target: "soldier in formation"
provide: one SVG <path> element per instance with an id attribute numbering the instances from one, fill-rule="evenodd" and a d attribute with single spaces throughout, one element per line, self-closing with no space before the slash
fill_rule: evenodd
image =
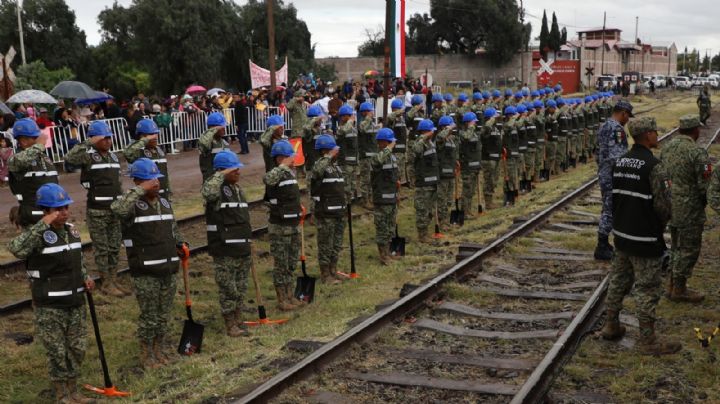
<path id="1" fill-rule="evenodd" d="M 316 141 L 322 133 L 323 118 L 321 106 L 313 105 L 307 109 L 307 120 L 303 129 L 303 137 L 302 141 L 304 157 L 305 159 L 304 168 L 307 177 L 308 183 L 312 180 L 313 165 L 319 156 L 315 146 Z"/>
<path id="2" fill-rule="evenodd" d="M 372 172 L 371 176 L 372 186 L 374 223 L 376 234 L 375 239 L 378 249 L 380 262 L 384 265 L 389 265 L 391 260 L 400 258 L 390 253 L 390 243 L 396 223 L 397 207 L 399 196 L 399 171 L 398 159 L 393 152 L 397 140 L 390 128 L 383 128 L 378 131 L 376 138 L 378 152 L 371 160 L 371 166 Z"/>
<path id="3" fill-rule="evenodd" d="M 502 121 L 494 107 L 486 107 L 483 112 L 485 122 L 480 130 L 481 168 L 483 179 L 483 187 L 484 207 L 489 210 L 495 208 L 494 195 L 498 179 L 498 174 L 500 167 L 500 162 L 502 155 Z"/>
<path id="4" fill-rule="evenodd" d="M 441 231 L 447 231 L 449 228 L 449 212 L 451 208 L 453 199 L 453 191 L 458 161 L 458 146 L 456 138 L 455 121 L 449 116 L 440 117 L 438 131 L 436 137 L 436 148 L 438 153 L 439 171 L 439 178 L 437 186 L 437 210 L 438 221 Z"/>
<path id="5" fill-rule="evenodd" d="M 415 94 L 411 100 L 411 106 L 406 115 L 406 125 L 409 129 L 408 135 L 406 163 L 404 168 L 400 166 L 401 170 L 406 170 L 407 183 L 409 188 L 414 188 L 415 180 L 413 158 L 412 152 L 414 144 L 419 134 L 417 129 L 419 124 L 426 117 L 425 108 L 425 104 L 422 96 Z"/>
<path id="6" fill-rule="evenodd" d="M 351 106 L 347 105 L 343 105 L 339 110 L 340 123 L 337 130 L 336 138 L 336 142 L 339 148 L 339 153 L 337 159 L 344 176 L 345 191 L 347 203 L 351 203 L 356 191 L 358 168 L 358 133 L 355 124 L 354 112 Z"/>
<path id="7" fill-rule="evenodd" d="M 370 183 L 370 161 L 377 152 L 375 138 L 377 130 L 374 119 L 374 106 L 369 102 L 365 102 L 360 105 L 359 110 L 361 117 L 358 124 L 358 144 L 360 164 L 359 168 L 358 177 L 359 184 L 358 185 L 359 196 L 362 200 L 366 208 L 372 209 Z"/>
<path id="8" fill-rule="evenodd" d="M 473 197 L 477 194 L 478 177 L 483 168 L 482 163 L 483 143 L 481 139 L 481 132 L 476 126 L 478 119 L 474 112 L 466 112 L 462 118 L 462 124 L 459 134 L 459 169 L 461 177 L 462 187 L 462 207 L 465 217 L 473 218 L 477 211 L 473 212 L 472 205 Z M 483 204 L 483 201 L 478 201 L 479 204 Z"/>
<path id="9" fill-rule="evenodd" d="M 406 121 L 403 101 L 400 99 L 394 99 L 391 104 L 391 113 L 388 115 L 387 120 L 386 127 L 392 129 L 396 140 L 392 152 L 397 158 L 397 162 L 400 172 L 400 181 L 405 182 L 409 181 L 407 177 L 406 164 L 406 160 L 408 141 L 408 129 Z M 417 96 L 420 101 L 423 99 L 419 96 Z M 412 99 L 416 99 L 414 95 Z"/>
<path id="10" fill-rule="evenodd" d="M 259 141 L 263 151 L 263 158 L 265 166 L 265 171 L 267 172 L 271 170 L 275 167 L 275 162 L 271 155 L 271 150 L 274 143 L 285 138 L 284 122 L 282 116 L 278 115 L 271 115 L 267 120 L 267 127 L 261 136 Z"/>
<path id="11" fill-rule="evenodd" d="M 213 112 L 208 115 L 207 122 L 208 128 L 200 137 L 198 142 L 199 160 L 199 164 L 202 175 L 203 182 L 214 174 L 213 165 L 214 158 L 217 153 L 228 148 L 228 143 L 224 140 L 226 124 L 225 116 L 219 112 Z"/>
<path id="12" fill-rule="evenodd" d="M 165 154 L 158 145 L 158 138 L 160 131 L 156 123 L 150 119 L 142 119 L 137 123 L 135 133 L 135 141 L 128 145 L 123 152 L 128 164 L 134 163 L 137 159 L 146 158 L 154 162 L 162 175 L 158 179 L 160 184 L 159 195 L 169 200 L 172 196 L 168 174 L 167 158 Z"/>
<path id="13" fill-rule="evenodd" d="M 220 309 L 225 325 L 226 334 L 231 337 L 248 336 L 249 332 L 242 320 L 242 316 L 247 288 L 249 271 L 252 264 L 252 231 L 247 200 L 239 184 L 241 163 L 234 151 L 224 150 L 215 154 L 213 161 L 214 174 L 204 182 L 201 192 L 204 200 L 208 246 L 208 253 L 213 259 L 215 278 L 219 293 L 219 301 Z"/>
<path id="14" fill-rule="evenodd" d="M 709 88 L 707 83 L 703 88 L 698 97 L 696 102 L 698 106 L 699 110 L 699 115 L 701 123 L 705 125 L 710 116 L 712 105 L 711 98 L 709 92 Z"/>
<path id="15" fill-rule="evenodd" d="M 418 124 L 418 128 L 419 136 L 413 147 L 413 163 L 415 167 L 415 199 L 414 204 L 416 213 L 415 217 L 418 240 L 423 243 L 430 243 L 431 240 L 428 234 L 428 228 L 436 212 L 437 204 L 437 188 L 439 177 L 439 164 L 437 150 L 434 140 L 436 128 L 431 120 L 425 119 Z"/>
<path id="16" fill-rule="evenodd" d="M 518 194 L 518 162 L 520 157 L 519 146 L 519 137 L 516 124 L 517 118 L 517 111 L 514 106 L 510 105 L 504 109 L 505 122 L 504 122 L 502 139 L 503 143 L 503 169 L 504 183 L 505 205 L 514 205 L 516 199 Z"/>

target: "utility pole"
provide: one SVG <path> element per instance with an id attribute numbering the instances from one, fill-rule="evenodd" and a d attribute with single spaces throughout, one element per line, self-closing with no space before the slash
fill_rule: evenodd
<path id="1" fill-rule="evenodd" d="M 712 49 L 708 48 L 706 48 L 706 53 L 705 57 L 707 61 L 707 66 L 706 71 L 709 72 L 710 72 L 711 61 L 709 55 L 712 51 Z"/>
<path id="2" fill-rule="evenodd" d="M 636 16 L 635 37 L 635 43 L 637 46 L 638 38 L 638 32 L 639 18 L 640 17 Z"/>
<path id="3" fill-rule="evenodd" d="M 601 75 L 604 75 L 604 66 L 605 46 L 605 40 L 606 20 L 606 12 L 604 12 L 604 16 L 603 21 L 601 48 L 602 46 L 601 63 Z"/>
<path id="4" fill-rule="evenodd" d="M 390 88 L 390 41 L 391 33 L 394 32 L 394 22 L 391 17 L 393 12 L 393 5 L 392 0 L 386 0 L 385 32 L 384 55 L 384 71 L 383 76 L 384 80 L 383 101 L 383 113 L 382 117 L 383 121 L 383 126 L 387 124 L 388 97 Z"/>
<path id="5" fill-rule="evenodd" d="M 20 46 L 21 50 L 21 54 L 22 64 L 24 65 L 26 64 L 26 60 L 24 42 L 24 38 L 22 25 L 21 12 L 21 0 L 17 0 L 17 15 L 19 35 Z"/>
<path id="6" fill-rule="evenodd" d="M 275 43 L 274 28 L 273 6 L 274 0 L 266 0 L 268 19 L 268 39 L 269 63 L 270 77 L 271 85 L 269 99 L 273 101 L 275 100 L 275 91 L 277 86 L 275 68 Z"/>

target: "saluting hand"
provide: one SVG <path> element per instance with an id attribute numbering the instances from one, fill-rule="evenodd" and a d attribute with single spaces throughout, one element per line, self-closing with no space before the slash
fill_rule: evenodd
<path id="1" fill-rule="evenodd" d="M 50 225 L 59 217 L 60 212 L 56 210 L 49 213 L 45 214 L 41 220 L 46 224 L 49 226 Z"/>

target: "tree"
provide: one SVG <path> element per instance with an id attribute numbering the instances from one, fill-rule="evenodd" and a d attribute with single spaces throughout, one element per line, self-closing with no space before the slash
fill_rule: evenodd
<path id="1" fill-rule="evenodd" d="M 48 69 L 61 69 L 67 67 L 78 74 L 79 80 L 85 80 L 89 71 L 85 68 L 90 62 L 85 33 L 76 26 L 76 18 L 74 13 L 63 0 L 23 0 L 22 16 L 26 57 L 27 61 L 42 60 Z M 0 51 L 4 53 L 9 45 L 13 45 L 20 54 L 19 39 L 17 24 L 17 0 L 0 0 L 0 42 L 5 48 Z M 14 60 L 19 61 L 19 57 Z"/>
<path id="2" fill-rule="evenodd" d="M 549 49 L 549 39 L 550 35 L 548 27 L 548 23 L 546 13 L 544 9 L 543 13 L 541 29 L 539 39 L 539 48 L 541 55 L 543 59 L 547 59 L 547 52 Z"/>
<path id="3" fill-rule="evenodd" d="M 365 29 L 365 36 L 368 38 L 358 46 L 358 57 L 376 57 L 384 55 L 385 35 L 384 28 L 380 26 L 375 30 Z"/>
<path id="4" fill-rule="evenodd" d="M 556 16 L 554 11 L 552 17 L 552 22 L 548 45 L 551 50 L 555 52 L 559 50 L 562 44 L 561 40 L 561 36 Z"/>
<path id="5" fill-rule="evenodd" d="M 58 83 L 65 80 L 71 80 L 75 78 L 74 73 L 69 68 L 65 67 L 55 70 L 51 70 L 47 68 L 42 60 L 35 60 L 35 61 L 22 65 L 17 68 L 15 87 L 16 91 L 31 89 L 36 89 L 48 92 Z"/>
<path id="6" fill-rule="evenodd" d="M 567 31 L 566 27 L 563 27 L 561 30 L 561 40 L 560 42 L 561 46 L 567 43 Z"/>
<path id="7" fill-rule="evenodd" d="M 407 23 L 408 29 L 406 40 L 406 54 L 433 54 L 437 53 L 438 47 L 436 36 L 433 25 L 433 19 L 426 13 L 421 14 L 417 13 L 408 19 Z"/>

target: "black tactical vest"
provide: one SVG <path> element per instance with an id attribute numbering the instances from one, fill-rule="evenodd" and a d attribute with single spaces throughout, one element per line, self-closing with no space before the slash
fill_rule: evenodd
<path id="1" fill-rule="evenodd" d="M 559 131 L 558 132 L 558 138 L 565 138 L 571 134 L 572 126 L 572 120 L 570 115 L 563 111 L 559 114 L 557 118 Z"/>
<path id="2" fill-rule="evenodd" d="M 536 128 L 536 144 L 545 144 L 546 127 L 545 118 L 539 114 L 535 118 L 534 124 Z"/>
<path id="3" fill-rule="evenodd" d="M 84 304 L 84 281 L 82 273 L 82 255 L 80 235 L 77 229 L 70 224 L 65 224 L 65 240 L 52 227 L 45 230 L 42 235 L 43 241 L 41 250 L 35 252 L 27 258 L 27 273 L 30 279 L 33 302 L 36 307 L 65 308 L 77 307 Z"/>
<path id="4" fill-rule="evenodd" d="M 342 165 L 347 165 L 354 166 L 358 164 L 358 135 L 354 124 L 350 120 L 341 128 L 348 129 L 352 129 L 349 131 L 344 131 L 344 135 L 336 137 L 337 145 L 340 147 L 337 161 Z"/>
<path id="5" fill-rule="evenodd" d="M 533 151 L 537 142 L 537 135 L 536 116 L 531 116 L 526 119 L 526 137 L 528 150 Z"/>
<path id="6" fill-rule="evenodd" d="M 143 149 L 144 157 L 149 159 L 155 162 L 159 170 L 163 175 L 165 177 L 158 178 L 160 185 L 160 195 L 167 195 L 169 192 L 169 181 L 167 163 L 167 159 L 165 154 L 158 146 L 153 149 Z M 133 162 L 127 161 L 131 164 Z"/>
<path id="7" fill-rule="evenodd" d="M 650 175 L 653 169 L 659 162 L 649 149 L 636 144 L 624 155 L 614 163 L 612 184 L 613 232 L 615 239 L 615 247 L 619 250 L 633 256 L 650 257 L 658 257 L 662 255 L 665 248 L 663 233 L 664 227 L 660 218 L 656 215 L 653 204 L 653 195 L 650 179 Z"/>
<path id="8" fill-rule="evenodd" d="M 273 224 L 277 224 L 289 226 L 298 226 L 301 214 L 300 193 L 297 180 L 293 174 L 283 169 L 283 178 L 275 185 L 266 187 L 270 205 L 270 213 L 269 222 Z"/>
<path id="9" fill-rule="evenodd" d="M 207 203 L 205 208 L 208 245 L 208 253 L 214 257 L 245 257 L 250 255 L 251 249 L 252 230 L 247 202 L 233 185 L 224 182 L 221 187 L 220 199 L 211 205 Z"/>
<path id="10" fill-rule="evenodd" d="M 481 156 L 483 161 L 499 161 L 501 156 L 502 146 L 502 122 L 493 117 L 489 119 L 482 128 L 480 138 L 482 145 L 482 152 Z"/>
<path id="11" fill-rule="evenodd" d="M 425 147 L 422 153 L 414 156 L 415 177 L 416 175 L 415 187 L 429 187 L 436 186 L 439 178 L 439 161 L 434 141 L 430 140 L 425 143 Z"/>
<path id="12" fill-rule="evenodd" d="M 176 245 L 172 230 L 174 219 L 173 211 L 168 200 L 159 196 L 158 210 L 144 198 L 137 199 L 134 208 L 134 216 L 131 222 L 123 222 L 122 231 L 124 244 L 126 248 L 130 273 L 133 277 L 144 276 L 163 277 L 177 272 L 179 261 L 177 254 Z"/>
<path id="13" fill-rule="evenodd" d="M 374 123 L 372 124 L 358 125 L 358 143 L 361 160 L 370 158 L 377 154 L 376 131 Z M 364 117 L 362 121 L 368 120 L 372 121 L 372 117 Z M 368 127 L 368 129 L 363 129 L 364 125 Z"/>
<path id="14" fill-rule="evenodd" d="M 117 155 L 110 151 L 105 158 L 95 149 L 89 148 L 87 152 L 89 154 L 91 162 L 89 166 L 83 166 L 80 178 L 81 184 L 87 191 L 87 209 L 109 210 L 112 202 L 120 197 L 122 193 L 120 178 L 120 164 Z"/>
<path id="15" fill-rule="evenodd" d="M 335 163 L 329 163 L 319 178 L 313 176 L 311 184 L 312 197 L 315 202 L 315 215 L 319 218 L 339 218 L 344 216 L 346 212 L 346 197 L 344 187 L 344 177 L 340 168 Z"/>
<path id="16" fill-rule="evenodd" d="M 221 139 L 220 141 L 223 145 L 223 147 L 214 147 L 208 152 L 199 151 L 199 164 L 202 176 L 204 181 L 208 178 L 212 176 L 214 173 L 213 161 L 216 154 L 223 150 L 227 149 L 225 146 L 225 141 Z M 213 144 L 215 141 L 213 138 Z"/>
<path id="17" fill-rule="evenodd" d="M 454 172 L 457 161 L 457 146 L 454 139 L 448 136 L 442 142 L 438 139 L 437 143 L 439 164 L 440 166 L 440 178 L 446 179 L 450 178 L 454 178 Z M 447 131 L 451 129 L 443 129 Z"/>
<path id="18" fill-rule="evenodd" d="M 9 171 L 9 182 L 11 188 L 19 202 L 19 213 L 21 226 L 26 227 L 34 224 L 43 217 L 43 211 L 36 207 L 36 191 L 43 185 L 47 183 L 58 183 L 58 173 L 55 168 L 53 163 L 48 156 L 42 153 L 37 160 L 31 163 L 32 167 L 30 171 L 14 173 Z"/>
<path id="19" fill-rule="evenodd" d="M 485 128 L 474 128 L 469 139 L 461 135 L 459 154 L 459 159 L 462 171 L 469 172 L 478 172 L 481 168 L 481 161 L 483 157 L 484 146 L 481 140 L 481 136 L 478 133 L 479 130 L 483 130 Z M 466 131 L 471 129 L 463 129 L 463 134 Z"/>
<path id="20" fill-rule="evenodd" d="M 508 153 L 508 158 L 518 158 L 520 154 L 519 151 L 519 136 L 517 128 L 516 122 L 513 118 L 513 120 L 506 122 L 504 127 L 503 146 L 507 149 Z"/>
<path id="21" fill-rule="evenodd" d="M 519 120 L 516 126 L 518 133 L 518 150 L 521 154 L 525 154 L 528 149 L 528 140 L 529 134 L 528 136 L 527 120 L 524 118 Z"/>
<path id="22" fill-rule="evenodd" d="M 315 143 L 317 139 L 322 133 L 322 126 L 316 127 L 314 126 L 308 129 L 303 129 L 304 134 L 302 140 L 303 148 L 303 152 L 305 159 L 304 167 L 306 171 L 310 171 L 314 165 L 315 161 L 320 157 L 318 152 L 315 148 Z"/>
<path id="23" fill-rule="evenodd" d="M 399 179 L 399 168 L 397 163 L 397 159 L 394 154 L 390 154 L 388 159 L 383 162 L 381 166 L 373 165 L 371 175 L 371 179 L 373 200 L 373 204 L 378 205 L 393 205 L 397 203 L 398 192 L 397 183 Z"/>
<path id="24" fill-rule="evenodd" d="M 557 119 L 557 114 L 555 113 L 549 114 L 546 115 L 546 123 L 545 125 L 547 137 L 547 141 L 552 142 L 557 141 L 559 134 L 559 123 Z"/>
<path id="25" fill-rule="evenodd" d="M 396 139 L 396 143 L 393 149 L 393 153 L 398 154 L 402 154 L 406 153 L 406 147 L 408 135 L 408 129 L 405 122 L 405 118 L 402 111 L 393 112 L 394 116 L 394 124 L 392 128 L 394 135 Z"/>

